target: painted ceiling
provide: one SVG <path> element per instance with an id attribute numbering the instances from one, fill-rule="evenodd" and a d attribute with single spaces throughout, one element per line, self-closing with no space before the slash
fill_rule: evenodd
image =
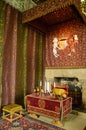
<path id="1" fill-rule="evenodd" d="M 21 12 L 22 12 L 29 9 L 34 7 L 43 2 L 47 0 L 2 0 L 4 1 L 12 6 L 17 9 Z"/>

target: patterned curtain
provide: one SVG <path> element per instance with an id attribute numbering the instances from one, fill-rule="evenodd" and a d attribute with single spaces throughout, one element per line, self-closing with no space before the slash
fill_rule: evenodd
<path id="1" fill-rule="evenodd" d="M 35 60 L 36 62 L 35 56 L 36 50 L 35 52 L 36 48 L 36 33 L 34 29 L 35 28 L 29 27 L 28 30 L 28 38 L 27 53 L 27 83 L 26 94 L 32 93 L 34 89 L 35 83 Z"/>
<path id="2" fill-rule="evenodd" d="M 15 74 L 16 70 L 16 54 L 17 38 L 17 23 L 18 15 L 18 11 L 13 8 L 7 4 L 5 10 L 5 23 L 4 38 L 3 54 L 3 61 L 2 76 L 2 106 L 5 105 L 7 105 L 9 103 L 14 103 L 15 101 L 15 80 L 16 72 Z"/>
<path id="3" fill-rule="evenodd" d="M 2 89 L 2 63 L 3 49 L 3 37 L 4 33 L 3 35 L 4 31 L 4 27 L 5 15 L 5 3 L 1 1 L 0 2 L 0 109 L 1 107 L 1 103 Z"/>
<path id="4" fill-rule="evenodd" d="M 36 72 L 35 77 L 36 81 L 35 79 L 36 82 L 35 87 L 40 87 L 40 83 L 42 82 L 42 88 L 43 86 L 43 81 L 44 77 L 43 79 L 44 74 L 43 76 L 44 70 L 44 63 L 43 65 L 44 61 L 44 54 L 45 50 L 44 52 L 45 42 L 45 36 L 42 32 L 36 31 Z"/>
<path id="5" fill-rule="evenodd" d="M 44 66 L 44 51 L 45 35 L 34 28 L 26 24 L 22 25 L 22 16 L 20 12 L 19 12 L 8 4 L 6 4 L 5 13 L 5 23 L 3 22 L 5 26 L 4 29 L 4 33 L 3 37 L 4 41 L 3 48 L 3 54 L 2 73 L 2 106 L 11 103 L 16 103 L 20 104 L 24 106 L 24 98 L 26 94 L 32 93 L 35 87 L 38 86 L 39 88 L 40 84 L 40 81 L 43 81 L 43 76 L 44 70 L 43 72 Z"/>
<path id="6" fill-rule="evenodd" d="M 40 81 L 44 82 L 43 81 L 43 77 L 44 63 L 43 65 L 44 61 L 44 55 L 43 50 L 44 46 L 43 44 L 45 40 L 45 35 L 34 28 L 30 27 L 29 28 L 28 40 L 27 55 L 27 59 L 28 57 L 27 62 L 27 83 L 26 94 L 34 93 L 33 92 L 35 87 L 39 87 L 40 85 Z"/>
<path id="7" fill-rule="evenodd" d="M 26 73 L 27 69 L 26 70 L 27 59 L 26 54 L 27 42 L 28 32 L 28 28 L 26 24 L 22 25 L 22 16 L 21 13 L 18 17 L 18 22 L 19 20 L 18 24 L 17 43 L 17 49 L 16 64 L 16 79 L 15 94 L 15 101 L 16 103 L 21 105 L 24 106 L 24 99 L 26 98 L 24 98 L 26 94 L 26 75 L 27 77 Z"/>
<path id="8" fill-rule="evenodd" d="M 27 25 L 23 25 L 22 22 L 22 14 L 17 10 L 10 6 L 11 5 L 6 4 L 5 13 L 5 22 L 4 37 L 3 54 L 3 60 L 2 77 L 2 106 L 11 103 L 17 103 L 23 106 L 24 106 L 24 100 L 26 85 L 26 51 L 26 47 L 27 39 L 28 29 Z"/>

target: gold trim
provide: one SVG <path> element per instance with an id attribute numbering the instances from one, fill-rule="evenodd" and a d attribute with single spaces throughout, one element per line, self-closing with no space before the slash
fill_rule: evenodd
<path id="1" fill-rule="evenodd" d="M 77 66 L 69 66 L 65 67 L 45 67 L 45 69 L 86 69 L 86 67 L 81 66 L 75 67 Z"/>

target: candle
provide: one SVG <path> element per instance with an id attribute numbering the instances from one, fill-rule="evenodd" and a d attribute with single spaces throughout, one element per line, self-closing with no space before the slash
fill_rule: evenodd
<path id="1" fill-rule="evenodd" d="M 84 2 L 84 0 L 81 0 L 81 2 Z"/>
<path id="2" fill-rule="evenodd" d="M 55 81 L 54 83 L 54 88 L 55 86 Z"/>
<path id="3" fill-rule="evenodd" d="M 47 91 L 50 92 L 50 85 L 48 81 L 47 84 Z"/>
<path id="4" fill-rule="evenodd" d="M 42 81 L 40 81 L 40 86 L 42 86 Z"/>
<path id="5" fill-rule="evenodd" d="M 44 91 L 46 94 L 47 86 L 47 82 L 45 81 Z"/>

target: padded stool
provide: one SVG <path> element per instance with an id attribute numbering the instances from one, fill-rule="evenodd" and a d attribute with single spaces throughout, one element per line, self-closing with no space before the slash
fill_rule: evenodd
<path id="1" fill-rule="evenodd" d="M 14 120 L 19 118 L 22 117 L 22 106 L 17 104 L 11 104 L 4 106 L 2 110 L 3 110 L 3 114 L 2 118 L 5 119 L 6 119 L 11 122 Z"/>

